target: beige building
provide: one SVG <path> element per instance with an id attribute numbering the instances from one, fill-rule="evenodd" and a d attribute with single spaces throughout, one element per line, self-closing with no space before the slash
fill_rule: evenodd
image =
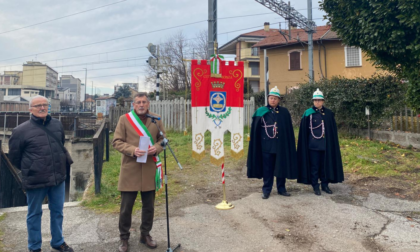
<path id="1" fill-rule="evenodd" d="M 264 23 L 264 29 L 259 30 L 248 33 L 242 34 L 235 38 L 230 41 L 219 48 L 219 54 L 223 54 L 227 55 L 232 54 L 236 56 L 235 61 L 244 61 L 244 76 L 245 86 L 249 80 L 250 87 L 254 92 L 258 92 L 260 88 L 260 51 L 258 47 L 254 47 L 257 43 L 263 40 L 267 37 L 277 32 L 277 29 L 269 29 L 269 23 Z"/>
<path id="2" fill-rule="evenodd" d="M 261 52 L 266 49 L 268 59 L 270 89 L 277 86 L 283 95 L 288 88 L 296 87 L 299 83 L 303 83 L 309 81 L 308 60 L 308 37 L 306 32 L 301 29 L 293 29 L 289 37 L 288 30 L 277 31 L 273 32 L 263 40 L 254 45 L 254 48 L 259 48 Z M 337 35 L 336 33 L 330 30 L 330 26 L 319 26 L 316 33 L 313 34 L 314 47 L 313 54 L 314 78 L 316 81 L 324 78 L 330 78 L 334 76 L 341 76 L 346 78 L 369 77 L 378 72 L 382 72 L 382 70 L 376 69 L 371 62 L 367 61 L 366 55 L 358 48 L 346 46 Z M 265 83 L 264 72 L 264 64 L 262 62 L 260 70 L 260 83 Z M 260 56 L 260 61 L 263 62 L 263 52 Z M 264 90 L 264 85 L 260 85 L 260 90 Z"/>
<path id="3" fill-rule="evenodd" d="M 0 91 L 2 91 L 5 96 L 20 96 L 25 98 L 29 98 L 38 95 L 42 95 L 48 98 L 55 98 L 58 80 L 58 73 L 50 67 L 39 62 L 34 62 L 30 61 L 23 65 L 23 71 L 5 71 L 3 75 L 0 75 Z"/>

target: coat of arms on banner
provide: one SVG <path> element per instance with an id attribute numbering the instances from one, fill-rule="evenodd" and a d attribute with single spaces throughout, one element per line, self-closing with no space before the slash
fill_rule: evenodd
<path id="1" fill-rule="evenodd" d="M 235 158 L 240 158 L 243 154 L 243 134 L 244 118 L 243 114 L 244 66 L 243 62 L 224 61 L 222 56 L 217 55 L 213 55 L 209 65 L 206 60 L 192 60 L 191 71 L 192 80 L 191 99 L 192 111 L 193 157 L 200 160 L 205 156 L 204 135 L 207 130 L 211 132 L 211 163 L 218 165 L 224 164 L 224 133 L 229 130 L 231 134 L 231 155 Z"/>

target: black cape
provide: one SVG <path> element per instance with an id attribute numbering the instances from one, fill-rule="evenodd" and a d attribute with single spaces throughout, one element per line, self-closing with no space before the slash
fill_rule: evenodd
<path id="1" fill-rule="evenodd" d="M 344 176 L 341 155 L 338 137 L 337 126 L 334 117 L 334 113 L 330 110 L 324 107 L 324 116 L 323 116 L 325 128 L 326 148 L 324 160 L 325 168 L 325 173 L 329 183 L 338 183 L 344 181 Z M 310 133 L 309 126 L 310 114 L 314 112 L 312 108 L 311 108 L 306 111 L 301 120 L 298 139 L 297 159 L 298 165 L 298 183 L 311 184 L 311 173 L 309 156 L 308 139 Z"/>
<path id="2" fill-rule="evenodd" d="M 296 151 L 295 138 L 290 113 L 285 107 L 279 107 L 278 114 L 276 114 L 276 119 L 278 127 L 278 138 L 276 149 L 276 155 L 277 155 L 275 167 L 274 176 L 282 178 L 293 179 L 297 179 L 297 172 Z M 268 107 L 262 107 L 257 110 L 253 116 L 251 128 L 251 135 L 248 152 L 247 167 L 247 174 L 248 178 L 256 178 L 261 179 L 263 176 L 263 164 L 261 142 L 261 120 L 264 115 L 268 111 Z"/>

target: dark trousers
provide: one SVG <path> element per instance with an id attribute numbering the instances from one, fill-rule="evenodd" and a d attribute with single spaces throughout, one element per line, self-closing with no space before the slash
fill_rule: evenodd
<path id="1" fill-rule="evenodd" d="M 263 185 L 262 190 L 264 194 L 270 194 L 273 186 L 274 180 L 274 173 L 276 161 L 276 154 L 268 153 L 264 153 L 263 151 L 262 155 L 263 161 L 263 180 L 264 184 Z M 277 177 L 276 181 L 277 187 L 278 192 L 286 192 L 285 184 L 286 182 L 286 178 L 281 178 Z"/>
<path id="2" fill-rule="evenodd" d="M 120 239 L 125 240 L 129 239 L 130 235 L 130 231 L 132 220 L 132 214 L 133 208 L 138 192 L 121 192 L 121 202 L 119 223 Z M 153 225 L 154 211 L 155 191 L 149 191 L 145 192 L 140 192 L 142 201 L 142 211 L 140 231 L 143 236 L 149 235 Z"/>
<path id="3" fill-rule="evenodd" d="M 318 189 L 319 188 L 318 179 L 322 180 L 321 181 L 321 186 L 324 187 L 328 186 L 328 181 L 326 177 L 324 163 L 325 151 L 319 151 L 309 150 L 310 161 L 311 171 L 311 183 L 314 189 Z"/>

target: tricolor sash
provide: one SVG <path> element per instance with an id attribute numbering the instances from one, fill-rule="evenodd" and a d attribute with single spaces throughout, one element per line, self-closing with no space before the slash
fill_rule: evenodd
<path id="1" fill-rule="evenodd" d="M 134 111 L 134 110 L 126 114 L 127 119 L 139 135 L 140 136 L 148 136 L 150 140 L 150 142 L 149 147 L 155 144 L 153 138 L 147 128 L 142 122 L 135 112 Z M 156 164 L 156 172 L 155 179 L 156 191 L 157 191 L 163 187 L 163 177 L 162 166 L 161 161 L 158 155 L 154 156 L 153 155 L 153 159 Z"/>

